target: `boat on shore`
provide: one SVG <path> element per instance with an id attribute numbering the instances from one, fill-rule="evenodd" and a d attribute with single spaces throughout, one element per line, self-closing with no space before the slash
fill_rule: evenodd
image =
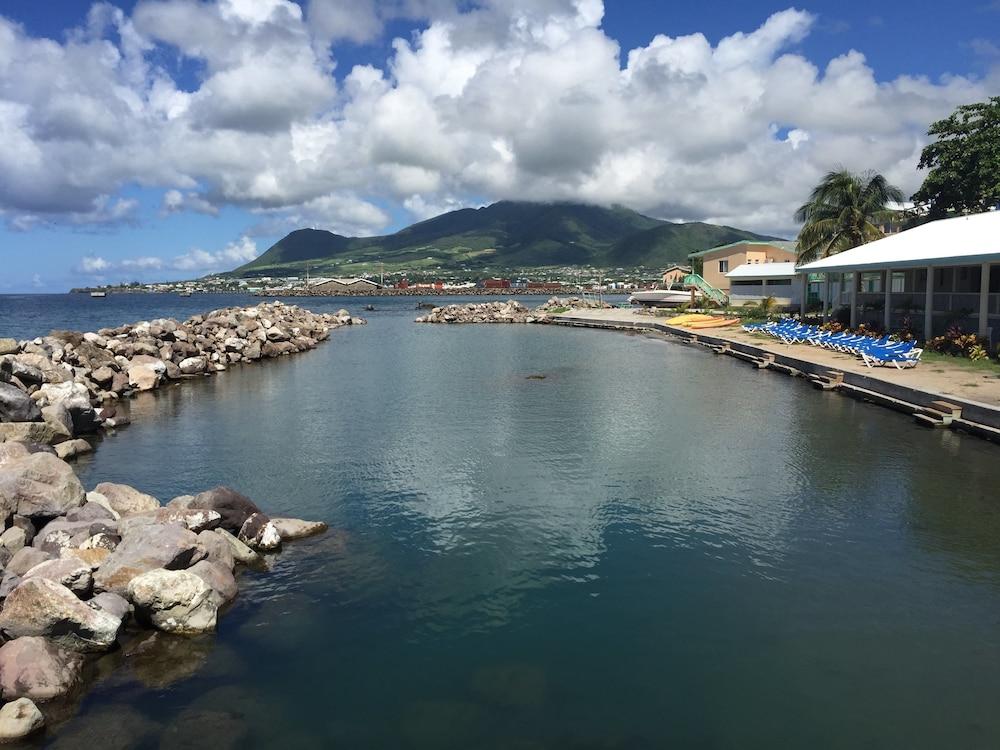
<path id="1" fill-rule="evenodd" d="M 657 307 L 667 307 L 678 306 L 700 300 L 703 295 L 700 290 L 676 286 L 672 286 L 666 289 L 639 291 L 632 294 L 629 298 L 629 303 Z"/>

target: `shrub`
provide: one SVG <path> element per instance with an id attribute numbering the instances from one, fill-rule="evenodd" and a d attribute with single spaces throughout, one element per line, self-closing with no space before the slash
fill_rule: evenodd
<path id="1" fill-rule="evenodd" d="M 933 338 L 926 343 L 926 348 L 931 351 L 977 360 L 988 358 L 987 341 L 975 334 L 964 332 L 959 325 L 951 325 L 944 334 Z"/>

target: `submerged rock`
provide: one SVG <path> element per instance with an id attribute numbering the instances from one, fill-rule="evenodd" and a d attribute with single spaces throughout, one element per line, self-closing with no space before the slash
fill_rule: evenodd
<path id="1" fill-rule="evenodd" d="M 79 683 L 84 660 L 79 653 L 62 648 L 46 638 L 34 636 L 25 636 L 9 642 L 0 647 L 0 687 L 6 699 L 25 697 L 34 701 L 43 702 L 66 695 Z"/>
<path id="2" fill-rule="evenodd" d="M 322 533 L 328 530 L 328 526 L 326 523 L 317 521 L 308 521 L 291 518 L 272 518 L 271 520 L 278 532 L 282 542 L 292 541 Z"/>

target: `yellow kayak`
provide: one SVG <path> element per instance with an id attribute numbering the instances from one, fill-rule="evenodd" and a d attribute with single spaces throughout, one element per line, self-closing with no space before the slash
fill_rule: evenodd
<path id="1" fill-rule="evenodd" d="M 665 322 L 672 325 L 685 325 L 689 323 L 714 320 L 714 316 L 702 314 L 684 314 L 667 319 Z"/>
<path id="2" fill-rule="evenodd" d="M 698 321 L 686 324 L 684 326 L 693 329 L 702 329 L 722 327 L 733 325 L 741 321 L 737 318 L 727 319 L 717 318 L 713 320 L 703 321 Z"/>

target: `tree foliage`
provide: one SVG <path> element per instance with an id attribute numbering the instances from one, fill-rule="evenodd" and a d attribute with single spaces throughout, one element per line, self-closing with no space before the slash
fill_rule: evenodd
<path id="1" fill-rule="evenodd" d="M 938 218 L 953 213 L 971 213 L 985 211 L 1000 203 L 1000 95 L 983 102 L 960 106 L 952 115 L 931 125 L 928 134 L 938 139 L 923 149 L 918 167 L 929 171 L 921 187 L 912 197 L 916 203 L 928 206 L 931 218 Z"/>
<path id="2" fill-rule="evenodd" d="M 883 233 L 877 223 L 889 220 L 896 213 L 886 208 L 888 203 L 902 201 L 903 195 L 899 188 L 889 183 L 883 175 L 873 172 L 855 174 L 845 170 L 829 172 L 812 192 L 808 202 L 799 208 L 795 215 L 796 220 L 803 223 L 797 242 L 797 256 L 800 263 L 808 262 L 846 250 L 882 237 Z"/>

